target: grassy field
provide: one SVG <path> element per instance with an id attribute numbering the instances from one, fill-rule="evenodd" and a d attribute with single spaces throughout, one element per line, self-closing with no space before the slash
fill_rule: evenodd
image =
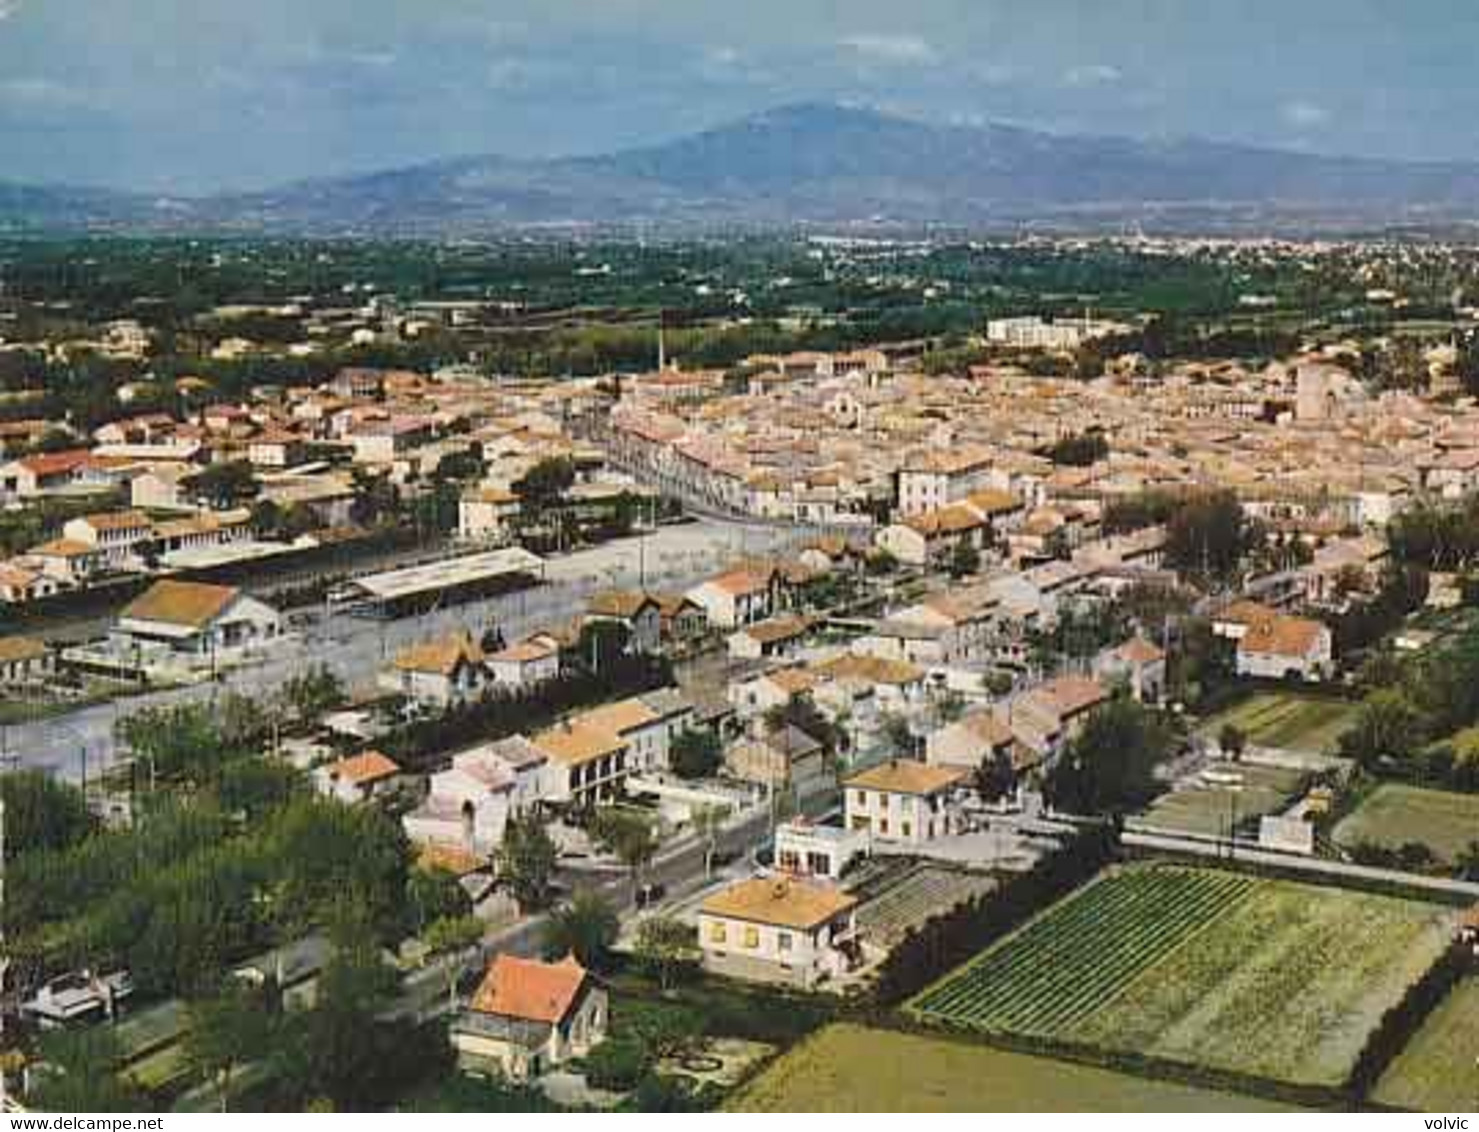
<path id="1" fill-rule="evenodd" d="M 1366 797 L 1356 809 L 1337 824 L 1333 835 L 1338 844 L 1349 847 L 1363 841 L 1370 841 L 1389 848 L 1396 848 L 1407 842 L 1416 841 L 1427 845 L 1439 859 L 1451 862 L 1468 843 L 1479 839 L 1479 795 L 1448 792 L 1385 782 Z"/>
<path id="2" fill-rule="evenodd" d="M 1199 730 L 1214 738 L 1225 724 L 1232 723 L 1239 727 L 1254 745 L 1327 753 L 1333 752 L 1340 735 L 1351 724 L 1359 705 L 1342 700 L 1304 696 L 1286 692 L 1259 692 L 1207 719 Z"/>
<path id="3" fill-rule="evenodd" d="M 724 1105 L 731 1111 L 768 1112 L 1046 1111 L 1145 1112 L 1293 1111 L 1263 1100 L 1131 1076 L 1097 1068 L 992 1049 L 984 1046 L 838 1023 L 823 1030 L 768 1067 Z"/>
<path id="4" fill-rule="evenodd" d="M 1479 977 L 1470 977 L 1457 987 L 1435 1011 L 1384 1074 L 1373 1095 L 1380 1102 L 1430 1112 L 1479 1111 Z"/>
<path id="5" fill-rule="evenodd" d="M 1344 1079 L 1371 1028 L 1447 944 L 1452 910 L 1422 902 L 1190 867 L 1154 865 L 1111 871 L 921 993 L 908 1007 L 919 1018 L 967 1028 L 1098 1046 L 1302 1084 L 1334 1086 Z"/>
<path id="6" fill-rule="evenodd" d="M 1245 763 L 1235 764 L 1216 764 L 1219 769 L 1232 770 L 1242 776 L 1242 784 L 1238 788 L 1200 784 L 1194 788 L 1178 789 L 1161 796 L 1139 816 L 1148 824 L 1181 831 L 1211 835 L 1224 835 L 1228 821 L 1235 819 L 1239 821 L 1281 810 L 1298 790 L 1303 774 L 1298 770 Z"/>

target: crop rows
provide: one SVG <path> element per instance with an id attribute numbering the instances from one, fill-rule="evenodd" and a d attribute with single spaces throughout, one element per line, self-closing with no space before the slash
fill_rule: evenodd
<path id="1" fill-rule="evenodd" d="M 1119 988 L 1216 918 L 1261 882 L 1248 877 L 1210 871 L 1158 868 L 1136 870 L 1110 877 L 1062 903 L 1016 935 L 983 954 L 919 996 L 912 1005 L 916 1013 L 982 1029 L 1051 1036 L 1109 1001 Z"/>

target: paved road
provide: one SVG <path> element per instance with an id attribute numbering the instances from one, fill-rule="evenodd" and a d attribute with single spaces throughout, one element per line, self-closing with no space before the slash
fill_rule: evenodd
<path id="1" fill-rule="evenodd" d="M 1259 849 L 1240 841 L 1236 846 L 1235 859 L 1332 878 L 1362 880 L 1402 885 L 1449 895 L 1460 895 L 1479 900 L 1479 884 L 1451 878 L 1429 876 L 1326 859 Z M 1127 831 L 1121 837 L 1126 846 L 1219 859 L 1230 859 L 1227 841 L 1197 839 L 1169 834 Z"/>
<path id="2" fill-rule="evenodd" d="M 496 954 L 506 953 L 527 957 L 541 956 L 547 914 L 529 915 L 489 933 L 477 949 L 436 961 L 405 979 L 395 1015 L 414 1015 L 421 1019 L 445 1012 L 449 1006 L 448 983 L 449 967 L 455 967 L 459 983 L 479 975 Z M 680 896 L 684 891 L 706 882 L 704 842 L 692 834 L 665 848 L 642 873 L 642 883 L 661 883 L 668 891 L 668 901 Z M 635 912 L 632 881 L 628 870 L 608 866 L 580 870 L 562 869 L 558 880 L 563 886 L 593 888 L 607 899 L 625 919 Z M 731 856 L 746 855 L 765 844 L 770 836 L 768 810 L 762 805 L 741 813 L 721 831 L 715 846 L 719 855 Z"/>
<path id="3" fill-rule="evenodd" d="M 94 776 L 116 760 L 114 729 L 118 719 L 144 707 L 199 701 L 228 690 L 250 694 L 268 693 L 311 664 L 327 664 L 353 689 L 370 688 L 377 670 L 403 646 L 462 626 L 478 632 L 497 624 L 510 640 L 541 625 L 568 619 L 583 609 L 588 596 L 599 589 L 645 585 L 655 590 L 686 589 L 738 556 L 760 554 L 795 544 L 804 535 L 795 531 L 709 520 L 664 528 L 644 537 L 621 540 L 547 561 L 543 586 L 392 621 L 373 621 L 338 612 L 324 621 L 321 613 L 300 636 L 283 641 L 269 663 L 229 671 L 215 684 L 167 690 L 98 705 L 6 729 L 5 746 L 18 766 L 44 769 L 72 781 Z"/>

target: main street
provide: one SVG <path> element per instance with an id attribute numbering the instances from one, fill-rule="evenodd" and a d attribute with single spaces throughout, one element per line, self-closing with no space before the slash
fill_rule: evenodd
<path id="1" fill-rule="evenodd" d="M 463 627 L 477 634 L 497 625 L 509 641 L 536 628 L 568 620 L 580 612 L 591 594 L 601 589 L 643 586 L 657 591 L 686 589 L 738 557 L 768 553 L 804 540 L 807 531 L 706 519 L 574 552 L 545 562 L 543 584 L 531 589 L 437 609 L 422 615 L 381 621 L 342 613 L 317 614 L 301 633 L 280 643 L 267 662 L 224 672 L 217 682 L 162 690 L 84 708 L 5 729 L 5 746 L 16 766 L 44 769 L 72 781 L 94 776 L 118 759 L 113 732 L 119 719 L 148 706 L 165 706 L 206 700 L 228 691 L 259 696 L 273 692 L 289 678 L 319 663 L 332 669 L 352 690 L 372 687 L 376 672 L 404 646 Z"/>

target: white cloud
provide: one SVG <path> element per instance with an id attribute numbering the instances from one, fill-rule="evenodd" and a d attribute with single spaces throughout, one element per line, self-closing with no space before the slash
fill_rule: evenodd
<path id="1" fill-rule="evenodd" d="M 23 0 L 0 0 L 0 21 L 7 20 L 16 15 L 21 9 Z"/>
<path id="2" fill-rule="evenodd" d="M 928 42 L 919 36 L 907 34 L 889 34 L 861 33 L 848 36 L 838 41 L 840 46 L 859 55 L 878 62 L 890 64 L 919 65 L 931 63 L 937 60 L 938 54 Z"/>
<path id="3" fill-rule="evenodd" d="M 1077 65 L 1069 68 L 1063 74 L 1063 84 L 1072 87 L 1089 87 L 1113 84 L 1121 80 L 1123 75 L 1119 68 L 1109 64 L 1098 63 Z"/>
<path id="4" fill-rule="evenodd" d="M 974 63 L 967 68 L 970 75 L 984 84 L 992 86 L 1001 86 L 1008 85 L 1014 82 L 1021 76 L 1017 68 L 1008 63 Z"/>
<path id="5" fill-rule="evenodd" d="M 1330 121 L 1331 114 L 1328 109 L 1318 104 L 1303 100 L 1295 100 L 1285 103 L 1280 110 L 1281 115 L 1288 124 L 1302 128 L 1321 126 Z"/>

